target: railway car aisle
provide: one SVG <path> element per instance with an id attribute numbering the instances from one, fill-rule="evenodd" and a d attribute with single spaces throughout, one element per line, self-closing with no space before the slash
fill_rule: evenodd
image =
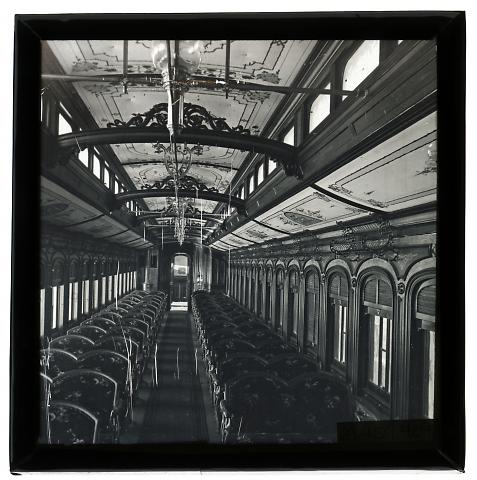
<path id="1" fill-rule="evenodd" d="M 164 443 L 187 442 L 219 442 L 218 429 L 211 401 L 200 348 L 196 343 L 190 312 L 180 311 L 170 311 L 165 315 L 164 322 L 158 339 L 157 358 L 157 386 L 154 385 L 154 354 L 152 354 L 141 384 L 136 395 L 133 423 L 121 436 L 120 443 Z"/>

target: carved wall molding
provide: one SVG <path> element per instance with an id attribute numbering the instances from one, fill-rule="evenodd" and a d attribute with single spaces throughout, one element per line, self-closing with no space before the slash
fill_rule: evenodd
<path id="1" fill-rule="evenodd" d="M 337 257 L 343 256 L 348 258 L 352 261 L 357 261 L 361 259 L 370 257 L 377 258 L 386 258 L 390 260 L 397 258 L 397 252 L 393 246 L 394 232 L 393 228 L 390 224 L 388 219 L 380 218 L 377 221 L 355 226 L 347 226 L 342 229 L 342 234 L 331 242 L 330 249 Z"/>

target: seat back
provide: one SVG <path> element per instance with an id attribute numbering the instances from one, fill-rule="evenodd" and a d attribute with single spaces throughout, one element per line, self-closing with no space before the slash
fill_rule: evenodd
<path id="1" fill-rule="evenodd" d="M 277 356 L 270 360 L 269 365 L 270 371 L 285 380 L 288 381 L 304 373 L 317 373 L 319 367 L 315 363 L 296 353 L 286 353 Z"/>
<path id="2" fill-rule="evenodd" d="M 88 351 L 94 347 L 94 343 L 91 339 L 81 335 L 75 334 L 68 334 L 56 338 L 51 341 L 49 345 L 51 349 L 52 348 L 63 350 L 71 353 L 77 357 L 82 354 Z"/>
<path id="3" fill-rule="evenodd" d="M 121 320 L 122 325 L 125 326 L 129 326 L 134 327 L 142 331 L 145 338 L 149 338 L 149 324 L 145 321 L 141 319 L 132 317 L 126 317 Z"/>
<path id="4" fill-rule="evenodd" d="M 88 444 L 95 444 L 97 439 L 98 424 L 98 420 L 95 415 L 83 407 L 69 402 L 63 402 L 59 401 L 50 403 L 48 410 L 48 414 L 47 425 L 45 429 L 47 432 L 48 443 L 53 444 L 65 445 Z"/>
<path id="5" fill-rule="evenodd" d="M 128 370 L 128 358 L 120 353 L 111 350 L 100 349 L 87 352 L 78 358 L 78 368 L 93 370 L 104 373 L 113 378 L 114 378 L 120 387 L 120 392 L 127 380 Z"/>
<path id="6" fill-rule="evenodd" d="M 90 339 L 95 342 L 104 335 L 108 332 L 104 329 L 96 325 L 79 325 L 68 330 L 66 334 L 74 334 L 81 335 Z"/>
<path id="7" fill-rule="evenodd" d="M 254 345 L 247 341 L 236 338 L 229 339 L 224 339 L 219 341 L 214 344 L 212 352 L 216 359 L 219 363 L 228 357 L 228 355 L 235 353 L 257 353 Z"/>
<path id="8" fill-rule="evenodd" d="M 233 381 L 237 375 L 242 375 L 254 372 L 258 372 L 266 370 L 268 367 L 268 362 L 257 355 L 240 353 L 231 355 L 219 366 L 219 378 L 222 383 L 227 383 Z"/>
<path id="9" fill-rule="evenodd" d="M 320 372 L 313 374 L 303 374 L 290 381 L 290 388 L 296 392 L 301 401 L 299 406 L 296 411 L 296 416 L 297 430 L 318 433 L 326 435 L 336 435 L 336 423 L 341 422 L 352 421 L 354 412 L 352 397 L 349 387 L 332 375 L 325 372 Z"/>
<path id="10" fill-rule="evenodd" d="M 272 361 L 276 356 L 281 355 L 287 353 L 295 353 L 295 350 L 290 346 L 283 343 L 283 341 L 279 341 L 275 338 L 271 338 L 263 342 L 259 342 L 256 349 L 258 354 L 264 358 L 268 361 Z"/>
<path id="11" fill-rule="evenodd" d="M 51 397 L 52 401 L 56 401 L 72 403 L 88 410 L 96 417 L 101 425 L 110 425 L 111 415 L 117 404 L 117 398 L 118 384 L 113 378 L 106 374 L 99 371 L 87 369 L 76 369 L 61 374 L 53 380 L 51 388 Z"/>
<path id="12" fill-rule="evenodd" d="M 77 368 L 77 357 L 71 353 L 67 351 L 54 348 L 48 348 L 40 351 L 40 358 L 41 372 L 45 374 L 52 379 L 59 375 L 60 373 Z"/>
<path id="13" fill-rule="evenodd" d="M 146 338 L 144 332 L 138 328 L 131 326 L 123 325 L 121 320 L 121 324 L 110 330 L 109 334 L 116 336 L 123 336 L 127 339 L 131 338 L 134 341 L 142 348 L 146 342 Z"/>
<path id="14" fill-rule="evenodd" d="M 283 404 L 284 399 L 282 397 L 287 396 L 289 392 L 288 385 L 283 381 L 265 372 L 255 372 L 235 377 L 226 385 L 225 396 L 228 405 L 233 415 L 236 419 L 241 419 L 241 432 L 272 432 L 281 429 L 284 420 L 282 413 Z"/>
<path id="15" fill-rule="evenodd" d="M 115 335 L 109 335 L 100 339 L 95 345 L 96 348 L 101 349 L 111 350 L 119 353 L 126 357 L 130 356 L 131 360 L 135 363 L 137 362 L 140 349 L 139 344 L 132 339 L 126 338 L 126 340 L 123 336 Z"/>
<path id="16" fill-rule="evenodd" d="M 112 328 L 116 326 L 116 323 L 111 319 L 100 317 L 92 317 L 82 322 L 81 325 L 92 325 L 97 326 L 101 328 L 107 332 Z"/>

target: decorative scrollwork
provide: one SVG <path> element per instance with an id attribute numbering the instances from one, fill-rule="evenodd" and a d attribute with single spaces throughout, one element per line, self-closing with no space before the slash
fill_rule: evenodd
<path id="1" fill-rule="evenodd" d="M 386 252 L 393 250 L 393 232 L 388 220 L 381 219 L 376 222 L 361 225 L 344 227 L 342 235 L 331 243 L 330 248 L 331 252 L 338 256 L 345 256 L 357 260 L 362 257 L 367 257 L 371 256 L 377 258 L 384 256 Z M 373 235 L 373 239 L 368 237 L 375 232 L 379 235 Z"/>
<path id="2" fill-rule="evenodd" d="M 194 190 L 202 192 L 207 192 L 218 193 L 218 189 L 215 187 L 208 187 L 204 184 L 199 182 L 196 178 L 191 176 L 185 175 L 175 180 L 173 176 L 169 176 L 161 180 L 156 181 L 154 184 L 145 184 L 141 186 L 141 190 L 174 190 L 176 185 L 179 190 Z"/>
<path id="3" fill-rule="evenodd" d="M 183 122 L 185 128 L 205 130 L 204 129 L 220 132 L 232 132 L 246 135 L 250 135 L 251 131 L 241 125 L 233 127 L 229 126 L 225 118 L 216 116 L 206 110 L 203 106 L 189 103 L 184 103 Z M 118 127 L 142 127 L 167 128 L 168 114 L 168 103 L 161 103 L 155 105 L 148 111 L 144 113 L 134 113 L 128 121 L 124 121 L 117 119 L 107 124 L 107 128 Z"/>

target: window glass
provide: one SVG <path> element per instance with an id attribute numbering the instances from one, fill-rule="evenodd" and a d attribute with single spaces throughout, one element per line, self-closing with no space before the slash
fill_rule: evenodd
<path id="1" fill-rule="evenodd" d="M 78 157 L 81 163 L 87 168 L 88 168 L 88 160 L 89 155 L 87 147 L 86 149 L 80 151 L 78 155 Z"/>
<path id="2" fill-rule="evenodd" d="M 82 313 L 84 314 L 88 314 L 89 312 L 89 280 L 84 280 L 83 283 L 83 293 L 82 291 L 83 297 L 83 304 Z"/>
<path id="3" fill-rule="evenodd" d="M 41 289 L 40 292 L 40 336 L 44 337 L 44 332 L 45 312 L 45 289 Z"/>
<path id="4" fill-rule="evenodd" d="M 243 184 L 240 188 L 239 192 L 239 196 L 241 199 L 245 199 L 245 190 Z"/>
<path id="5" fill-rule="evenodd" d="M 390 374 L 390 358 L 391 332 L 392 324 L 391 319 L 377 315 L 371 315 L 371 333 L 370 338 L 371 342 L 370 349 L 370 365 L 368 378 L 374 385 L 388 392 L 390 391 L 390 384 L 389 380 Z"/>
<path id="6" fill-rule="evenodd" d="M 59 329 L 63 326 L 64 306 L 64 285 L 62 285 L 58 287 L 57 309 L 57 325 Z"/>
<path id="7" fill-rule="evenodd" d="M 283 143 L 293 146 L 295 145 L 294 132 L 294 127 L 290 127 L 292 128 L 284 135 L 283 139 Z"/>
<path id="8" fill-rule="evenodd" d="M 69 283 L 68 296 L 68 301 L 67 316 L 66 320 L 67 322 L 71 321 L 72 317 L 72 312 L 73 292 L 73 283 Z"/>
<path id="9" fill-rule="evenodd" d="M 101 171 L 101 163 L 99 159 L 95 153 L 93 156 L 93 174 L 99 179 L 100 179 Z"/>
<path id="10" fill-rule="evenodd" d="M 114 193 L 117 194 L 119 193 L 119 190 L 120 186 L 118 180 L 115 180 L 114 183 Z"/>
<path id="11" fill-rule="evenodd" d="M 264 164 L 265 163 L 261 162 L 258 167 L 257 172 L 257 185 L 259 185 L 263 182 L 264 178 Z"/>
<path id="12" fill-rule="evenodd" d="M 344 70 L 343 79 L 343 89 L 348 90 L 354 90 L 379 64 L 380 40 L 365 40 L 348 61 Z M 347 97 L 344 95 L 343 99 Z"/>
<path id="13" fill-rule="evenodd" d="M 65 134 L 70 133 L 72 132 L 72 128 L 70 124 L 64 115 L 60 112 L 58 118 L 58 135 L 61 135 Z"/>
<path id="14" fill-rule="evenodd" d="M 40 121 L 42 122 L 44 121 L 43 112 L 44 112 L 45 96 L 42 94 L 40 98 Z"/>
<path id="15" fill-rule="evenodd" d="M 254 190 L 255 186 L 254 176 L 253 174 L 249 176 L 248 181 L 248 191 L 250 195 Z"/>
<path id="16" fill-rule="evenodd" d="M 312 104 L 310 108 L 309 117 L 309 132 L 313 131 L 330 113 L 330 103 L 331 95 L 322 94 L 317 97 Z M 325 87 L 325 89 L 331 89 L 331 85 L 329 82 Z"/>
<path id="17" fill-rule="evenodd" d="M 102 306 L 105 305 L 106 301 L 107 280 L 107 278 L 105 275 L 103 278 L 102 276 L 102 280 L 101 297 L 101 304 Z"/>
<path id="18" fill-rule="evenodd" d="M 434 418 L 434 400 L 435 368 L 435 331 L 429 331 L 429 349 L 428 366 L 429 370 L 428 373 L 427 412 L 427 418 Z"/>
<path id="19" fill-rule="evenodd" d="M 58 294 L 56 285 L 51 288 L 51 308 L 52 306 L 51 315 L 51 319 L 50 328 L 54 330 L 57 326 L 57 294 Z"/>
<path id="20" fill-rule="evenodd" d="M 78 282 L 74 282 L 72 288 L 72 298 L 70 306 L 70 320 L 76 320 L 78 316 L 78 294 L 79 290 L 78 286 L 79 286 Z"/>
<path id="21" fill-rule="evenodd" d="M 269 174 L 274 171 L 277 165 L 276 162 L 269 158 L 267 161 L 268 161 L 268 172 Z"/>
<path id="22" fill-rule="evenodd" d="M 95 281 L 94 279 L 93 290 L 93 307 L 96 311 L 98 309 L 99 295 L 99 281 L 97 278 Z"/>
<path id="23" fill-rule="evenodd" d="M 110 173 L 108 168 L 104 168 L 104 174 L 103 181 L 104 185 L 108 188 L 110 188 Z"/>
<path id="24" fill-rule="evenodd" d="M 110 276 L 108 278 L 108 302 L 111 301 L 112 297 L 113 280 L 111 279 L 114 277 Z"/>

